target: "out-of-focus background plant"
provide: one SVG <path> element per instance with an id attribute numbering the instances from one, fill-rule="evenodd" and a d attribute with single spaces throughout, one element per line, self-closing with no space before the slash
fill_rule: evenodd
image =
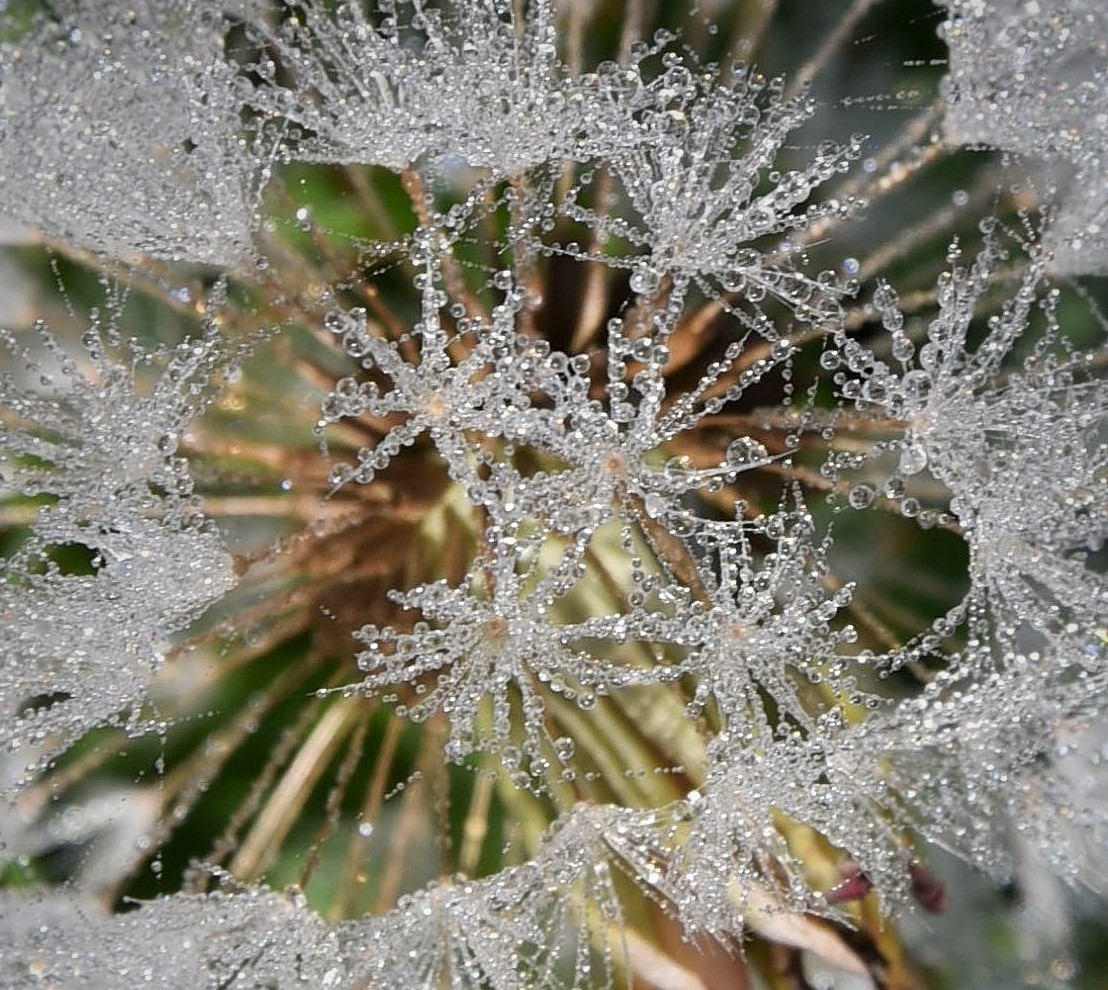
<path id="1" fill-rule="evenodd" d="M 657 2 L 452 0 L 7 3 L 0 26 L 0 211 L 5 218 L 0 389 L 0 980 L 5 986 L 420 987 L 1100 987 L 1107 831 L 1103 699 L 1107 635 L 1108 434 L 1103 276 L 1108 270 L 1108 18 L 1097 1 L 914 0 Z"/>

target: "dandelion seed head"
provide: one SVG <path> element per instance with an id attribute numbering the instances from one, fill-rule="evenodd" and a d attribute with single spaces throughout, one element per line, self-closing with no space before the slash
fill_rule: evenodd
<path id="1" fill-rule="evenodd" d="M 65 816 L 78 777 L 128 773 L 156 809 L 116 882 L 143 902 L 117 915 L 52 891 L 0 897 L 16 980 L 124 984 L 129 979 L 324 986 L 607 987 L 669 959 L 636 926 L 826 948 L 862 973 L 869 963 L 807 913 L 872 926 L 843 888 L 890 911 L 943 908 L 947 895 L 924 861 L 931 842 L 1004 879 L 1019 868 L 1014 845 L 1038 849 L 1061 877 L 1078 881 L 1108 823 L 1097 786 L 1080 787 L 1104 689 L 1108 456 L 1103 321 L 1083 274 L 1101 265 L 1098 189 L 1104 23 L 1098 6 L 944 1 L 945 99 L 869 150 L 860 134 L 828 136 L 855 98 L 826 102 L 835 38 L 795 75 L 764 75 L 707 30 L 703 60 L 692 49 L 705 11 L 690 11 L 684 36 L 628 20 L 614 39 L 595 5 L 404 0 L 189 3 L 117 11 L 58 2 L 0 46 L 0 208 L 47 234 L 42 254 L 66 305 L 30 336 L 4 330 L 0 456 L 3 779 L 27 850 L 47 793 Z M 953 194 L 936 165 L 963 144 L 1005 152 L 959 169 Z M 210 846 L 173 878 L 193 830 Z M 249 781 L 226 803 L 220 787 L 247 766 Z M 907 87 L 879 104 L 910 104 Z"/>

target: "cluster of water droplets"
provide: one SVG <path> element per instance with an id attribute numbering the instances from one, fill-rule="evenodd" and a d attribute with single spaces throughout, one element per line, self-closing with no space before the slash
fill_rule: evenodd
<path id="1" fill-rule="evenodd" d="M 884 480 L 863 481 L 850 488 L 849 505 L 870 510 L 878 492 L 911 518 L 929 517 L 931 525 L 956 525 L 969 551 L 968 589 L 960 601 L 917 638 L 880 660 L 890 670 L 940 655 L 946 664 L 917 697 L 880 710 L 850 734 L 864 742 L 853 750 L 880 760 L 884 791 L 922 834 L 964 851 L 969 858 L 1003 876 L 1013 870 L 1011 835 L 1036 846 L 1058 875 L 1096 886 L 1103 882 L 1082 869 L 1088 847 L 1081 841 L 1058 844 L 1049 838 L 1080 820 L 1094 843 L 1105 833 L 1104 815 L 1091 800 L 1061 796 L 1068 783 L 1057 774 L 1040 772 L 1074 747 L 1061 741 L 1094 732 L 1100 718 L 1095 704 L 1104 676 L 1108 584 L 1091 556 L 1108 540 L 1108 445 L 1105 441 L 1108 395 L 1094 354 L 1075 350 L 1066 340 L 1058 317 L 1058 292 L 1044 281 L 1050 258 L 1036 246 L 1007 246 L 993 223 L 985 223 L 985 246 L 967 263 L 955 243 L 936 285 L 937 312 L 918 347 L 910 341 L 895 291 L 880 284 L 872 297 L 873 314 L 887 334 L 881 356 L 855 340 L 843 339 L 823 356 L 842 394 L 862 413 L 898 425 L 892 438 L 852 465 L 879 479 L 877 464 L 892 466 Z M 997 304 L 996 273 L 1015 253 L 1023 262 Z"/>
<path id="2" fill-rule="evenodd" d="M 940 0 L 950 13 L 941 33 L 950 50 L 950 70 L 944 83 L 948 106 L 944 121 L 948 142 L 980 144 L 1028 156 L 1035 181 L 1058 198 L 1058 217 L 1045 239 L 1058 252 L 1053 264 L 1059 273 L 1103 273 L 1108 270 L 1108 215 L 1104 205 L 1108 179 L 1104 150 L 1108 135 L 1108 13 L 1098 0 L 1066 0 L 1062 4 L 1032 0 Z"/>
<path id="3" fill-rule="evenodd" d="M 493 560 L 481 560 L 471 578 L 473 587 L 454 589 L 442 583 L 417 588 L 396 599 L 407 608 L 417 608 L 424 621 L 410 635 L 366 625 L 357 636 L 369 645 L 357 658 L 367 673 L 365 688 L 376 692 L 401 685 L 414 685 L 415 701 L 400 712 L 420 722 L 437 709 L 446 713 L 451 727 L 446 756 L 459 762 L 476 748 L 498 749 L 507 770 L 529 772 L 541 781 L 553 759 L 564 764 L 573 756 L 572 739 L 552 739 L 546 726 L 542 689 L 576 702 L 584 711 L 594 706 L 597 691 L 673 678 L 673 672 L 662 669 L 643 670 L 618 666 L 572 646 L 572 641 L 596 631 L 590 624 L 558 624 L 548 614 L 561 594 L 568 592 L 577 564 L 563 561 L 537 580 L 534 573 L 522 575 L 513 540 L 507 539 L 493 548 Z M 479 724 L 482 699 L 492 702 L 486 725 Z M 518 692 L 518 714 L 513 719 L 513 692 Z M 437 675 L 427 688 L 422 681 L 430 674 Z"/>
<path id="4" fill-rule="evenodd" d="M 863 137 L 854 135 L 845 146 L 827 142 L 808 154 L 800 168 L 786 170 L 780 163 L 784 144 L 817 110 L 809 95 L 786 95 L 783 77 L 768 78 L 753 69 L 735 65 L 725 79 L 716 67 L 706 68 L 666 46 L 664 35 L 655 48 L 641 47 L 624 76 L 636 84 L 624 99 L 626 118 L 620 128 L 621 142 L 598 165 L 598 174 L 611 173 L 623 188 L 630 213 L 612 215 L 581 204 L 597 176 L 572 191 L 562 210 L 596 231 L 601 246 L 612 238 L 645 251 L 639 258 L 607 257 L 609 264 L 632 265 L 631 289 L 651 293 L 667 278 L 680 283 L 695 280 L 711 294 L 723 294 L 745 309 L 744 323 L 767 331 L 760 304 L 767 299 L 784 305 L 801 322 L 820 323 L 840 315 L 838 300 L 851 289 L 832 272 L 805 274 L 803 251 L 789 242 L 790 235 L 833 217 L 842 218 L 860 204 L 853 199 L 809 203 L 815 190 L 848 168 L 861 152 Z M 657 58 L 662 64 L 648 83 L 642 76 Z M 583 254 L 596 258 L 597 249 Z"/>
<path id="5" fill-rule="evenodd" d="M 739 372 L 743 342 L 734 342 L 693 387 L 671 396 L 664 374 L 670 337 L 685 304 L 683 291 L 638 297 L 651 314 L 609 320 L 603 385 L 586 354 L 568 355 L 517 332 L 523 294 L 498 272 L 489 283 L 504 298 L 487 320 L 468 316 L 461 302 L 450 305 L 439 262 L 426 257 L 426 270 L 416 278 L 423 313 L 411 334 L 392 342 L 373 332 L 364 310 L 332 311 L 325 322 L 362 368 L 325 399 L 322 426 L 345 419 L 375 425 L 376 442 L 358 452 L 356 464 L 337 463 L 331 478 L 336 485 L 368 483 L 425 433 L 470 504 L 481 508 L 489 522 L 479 537 L 484 548 L 460 587 L 438 582 L 393 597 L 419 617 L 412 633 L 369 625 L 360 630 L 363 689 L 399 702 L 399 713 L 419 721 L 441 711 L 450 721 L 447 756 L 461 762 L 475 750 L 495 751 L 521 782 L 541 787 L 549 767 L 567 763 L 573 750 L 547 730 L 544 694 L 553 693 L 588 710 L 600 693 L 697 674 L 699 708 L 712 696 L 725 723 L 750 721 L 769 734 L 771 721 L 760 692 L 798 723 L 810 728 L 809 708 L 826 702 L 799 696 L 803 685 L 844 679 L 840 651 L 854 633 L 832 628 L 836 615 L 850 600 L 848 588 L 829 595 L 821 590 L 830 542 L 812 545 L 813 523 L 801 504 L 745 521 L 739 505 L 725 519 L 695 500 L 783 457 L 750 435 L 734 439 L 704 467 L 664 455 L 668 445 L 730 405 L 770 374 L 788 368 L 793 348 L 781 340 Z M 572 598 L 589 574 L 585 559 L 605 533 L 616 533 L 631 563 L 631 588 L 626 609 L 571 624 L 555 620 L 560 601 Z M 685 543 L 697 567 L 698 595 L 664 563 L 651 574 L 641 555 L 666 560 L 655 541 L 664 537 Z M 629 647 L 650 658 L 668 651 L 674 662 L 611 660 Z M 527 450 L 540 466 L 525 471 L 517 455 Z M 413 251 L 421 240 L 443 240 L 436 231 L 419 231 Z"/>
<path id="6" fill-rule="evenodd" d="M 21 345 L 6 331 L 0 339 L 24 370 L 0 378 L 6 406 L 0 415 L 0 484 L 7 493 L 39 498 L 42 504 L 30 522 L 28 538 L 3 563 L 0 573 L 0 619 L 7 652 L 20 662 L 5 663 L 0 674 L 0 710 L 4 714 L 3 745 L 29 754 L 28 763 L 56 752 L 84 732 L 142 704 L 172 633 L 179 631 L 233 585 L 232 563 L 219 535 L 203 517 L 186 461 L 177 448 L 191 421 L 204 410 L 234 359 L 234 348 L 214 329 L 161 354 L 120 338 L 114 314 L 105 314 L 86 329 L 84 352 L 70 353 L 41 325 L 36 348 Z M 154 377 L 146 392 L 136 379 Z"/>
<path id="7" fill-rule="evenodd" d="M 414 1 L 376 5 L 367 11 L 361 3 L 345 2 L 332 6 L 311 2 L 299 4 L 275 28 L 259 18 L 250 23 L 249 35 L 264 53 L 253 66 L 261 83 L 248 97 L 248 104 L 263 113 L 276 114 L 293 124 L 289 153 L 297 160 L 370 164 L 400 170 L 423 160 L 447 165 L 450 159 L 501 177 L 519 174 L 549 163 L 585 157 L 597 138 L 586 129 L 611 102 L 599 80 L 573 78 L 557 57 L 553 2 L 528 0 L 523 17 L 505 0 L 452 3 L 442 10 Z"/>
<path id="8" fill-rule="evenodd" d="M 964 619 L 968 600 L 986 599 L 1000 626 L 1050 636 L 1074 621 L 1087 630 L 1101 625 L 1108 600 L 1104 576 L 1087 567 L 1087 557 L 1108 539 L 1108 444 L 1105 440 L 1108 395 L 1096 369 L 1096 355 L 1067 348 L 1057 315 L 1057 291 L 1042 286 L 1047 257 L 1034 250 L 1009 299 L 988 320 L 985 335 L 971 334 L 996 270 L 1010 255 L 989 225 L 986 246 L 967 266 L 956 244 L 950 251 L 951 268 L 940 275 L 936 288 L 938 312 L 918 350 L 905 335 L 895 293 L 886 285 L 877 288 L 872 303 L 889 335 L 897 371 L 856 341 L 846 340 L 831 363 L 845 369 L 836 376 L 842 392 L 859 410 L 905 422 L 904 433 L 884 447 L 898 454 L 894 472 L 879 487 L 866 483 L 850 492 L 852 505 L 869 506 L 875 487 L 895 491 L 905 514 L 919 514 L 919 502 L 906 492 L 906 484 L 926 474 L 942 484 L 949 498 L 931 507 L 932 519 L 957 521 L 970 551 L 970 591 L 953 613 Z M 1028 354 L 1020 363 L 1013 358 L 1017 348 Z M 949 633 L 951 622 L 943 620 L 941 632 Z"/>
<path id="9" fill-rule="evenodd" d="M 477 882 L 461 876 L 404 897 L 389 915 L 330 926 L 323 923 L 294 888 L 280 894 L 257 889 L 159 898 L 123 915 L 109 916 L 92 898 L 58 893 L 29 902 L 17 893 L 0 895 L 0 914 L 8 940 L 0 957 L 0 973 L 12 988 L 50 986 L 89 988 L 144 985 L 153 980 L 170 987 L 233 985 L 252 988 L 298 986 L 328 988 L 373 986 L 549 988 L 613 986 L 627 961 L 627 950 L 614 926 L 622 919 L 616 881 L 619 870 L 648 874 L 644 880 L 668 891 L 671 885 L 651 860 L 672 841 L 675 820 L 662 814 L 580 805 L 555 822 L 538 852 L 529 861 Z"/>
<path id="10" fill-rule="evenodd" d="M 556 824 L 532 860 L 487 879 L 444 882 L 404 899 L 389 915 L 327 928 L 295 899 L 260 892 L 165 898 L 110 920 L 76 901 L 5 894 L 0 909 L 10 940 L 0 958 L 14 984 L 137 985 L 150 978 L 229 985 L 582 987 L 613 982 L 620 904 L 608 871 L 615 862 L 692 930 L 732 935 L 767 911 L 833 911 L 833 895 L 814 886 L 780 819 L 812 825 L 888 897 L 927 896 L 905 827 L 1002 871 L 1008 868 L 997 834 L 1053 797 L 1037 765 L 1093 724 L 1087 698 L 1103 687 L 1108 590 L 1087 559 L 1108 537 L 1108 396 L 1094 359 L 1066 348 L 1046 270 L 1070 263 L 1035 248 L 1022 258 L 1011 296 L 981 327 L 981 310 L 1007 257 L 990 230 L 982 253 L 967 265 L 954 248 L 935 289 L 938 311 L 920 345 L 891 286 L 879 284 L 867 311 L 881 343 L 847 332 L 842 307 L 858 286 L 805 268 L 804 238 L 850 213 L 853 201 L 809 201 L 860 154 L 860 140 L 815 148 L 801 168 L 778 170 L 784 146 L 816 110 L 812 98 L 742 67 L 726 78 L 669 49 L 666 37 L 592 73 L 574 74 L 556 56 L 553 4 L 381 2 L 375 5 L 287 3 L 271 18 L 239 4 L 240 64 L 223 61 L 221 21 L 201 5 L 146 8 L 98 27 L 69 12 L 2 49 L 3 207 L 14 216 L 97 251 L 233 264 L 257 232 L 253 195 L 265 169 L 254 138 L 239 136 L 244 111 L 277 126 L 289 159 L 439 171 L 453 157 L 498 179 L 529 177 L 569 160 L 607 174 L 623 189 L 622 216 L 590 199 L 596 175 L 533 216 L 515 216 L 519 200 L 483 185 L 460 213 L 423 215 L 402 248 L 412 266 L 419 316 L 398 336 L 336 293 L 320 322 L 353 364 L 324 399 L 317 432 L 352 423 L 373 438 L 331 469 L 333 489 L 373 484 L 410 447 L 440 461 L 474 516 L 475 557 L 461 583 L 426 582 L 391 597 L 417 617 L 409 630 L 367 623 L 356 636 L 361 679 L 346 690 L 383 697 L 414 722 L 445 716 L 444 756 L 455 763 L 492 751 L 515 785 L 541 791 L 574 778 L 575 739 L 552 731 L 551 709 L 565 702 L 586 716 L 606 694 L 691 679 L 689 715 L 711 730 L 697 790 L 649 812 L 604 805 L 577 810 Z M 1 742 L 40 754 L 142 702 L 166 641 L 232 585 L 231 559 L 203 515 L 177 444 L 233 360 L 217 328 L 162 355 L 120 341 L 111 323 L 93 323 L 79 362 L 44 333 L 42 346 L 60 381 L 5 378 L 0 467 L 6 487 L 45 503 L 0 574 L 0 619 L 9 656 L 0 674 Z M 832 579 L 833 536 L 819 527 L 795 484 L 772 511 L 719 493 L 769 468 L 790 468 L 812 421 L 791 409 L 796 327 L 823 338 L 821 362 L 849 414 L 888 424 L 889 439 L 865 453 L 835 451 L 821 477 L 868 473 L 845 498 L 857 510 L 890 499 L 905 517 L 958 530 L 969 548 L 969 591 L 915 640 L 880 657 L 854 655 L 855 630 L 842 620 L 853 590 Z M 1032 128 L 993 94 L 1008 69 L 994 33 L 1029 32 L 1040 12 L 951 2 L 948 135 L 1092 168 L 1099 121 L 1073 93 L 1033 93 Z M 629 304 L 605 322 L 602 347 L 560 351 L 532 331 L 528 252 L 629 271 Z M 719 356 L 679 388 L 669 376 L 678 326 L 695 300 L 712 300 L 735 326 Z M 784 392 L 785 432 L 756 428 L 674 457 L 684 439 L 776 379 Z M 486 313 L 456 286 L 464 241 L 506 205 L 510 266 L 488 273 Z M 592 553 L 607 545 L 625 566 L 624 598 L 571 621 L 558 610 L 587 596 Z M 946 663 L 917 697 L 896 704 L 858 686 L 862 674 L 925 660 Z M 557 215 L 588 228 L 592 246 L 542 244 Z M 1050 51 L 1065 47 L 1099 16 L 1076 3 Z M 1067 825 L 1105 826 L 1093 801 L 1058 812 Z M 1038 39 L 1023 86 L 1059 71 Z M 84 547 L 91 573 L 67 573 L 56 551 Z M 945 499 L 924 506 L 911 487 L 928 475 Z M 31 112 L 43 81 L 58 79 L 46 113 Z M 88 76 L 96 93 L 85 103 L 67 97 Z M 1081 862 L 1058 855 L 1061 870 L 1077 878 Z M 150 365 L 158 370 L 149 392 L 136 385 Z"/>
<path id="11" fill-rule="evenodd" d="M 248 255 L 256 222 L 255 203 L 266 165 L 260 139 L 243 133 L 235 87 L 235 71 L 223 55 L 223 18 L 206 4 L 192 2 L 128 7 L 107 3 L 84 4 L 61 2 L 36 19 L 30 31 L 0 47 L 0 138 L 6 147 L 0 172 L 0 206 L 5 214 L 73 245 L 124 257 L 136 254 L 230 266 L 238 264 Z"/>
<path id="12" fill-rule="evenodd" d="M 486 318 L 468 315 L 459 301 L 448 307 L 439 261 L 428 256 L 414 284 L 421 297 L 421 317 L 399 341 L 388 341 L 369 323 L 364 309 L 334 310 L 325 317 L 325 325 L 360 366 L 359 375 L 342 378 L 324 403 L 320 430 L 342 419 L 371 417 L 382 425 L 374 446 L 359 450 L 356 464 L 337 464 L 331 477 L 336 487 L 350 481 L 367 484 L 404 448 L 413 445 L 421 435 L 428 434 L 456 481 L 465 488 L 474 504 L 494 506 L 496 484 L 485 476 L 492 471 L 501 486 L 511 483 L 502 475 L 507 471 L 519 485 L 524 482 L 503 458 L 494 466 L 466 440 L 466 433 L 551 448 L 566 434 L 566 419 L 581 415 L 581 407 L 588 404 L 587 357 L 550 354 L 548 345 L 521 334 L 517 325 L 523 294 L 512 288 L 511 280 L 496 279 L 497 285 L 508 289 L 503 302 Z M 435 240 L 435 231 L 421 231 L 411 252 L 424 261 L 422 240 Z"/>
<path id="13" fill-rule="evenodd" d="M 92 898 L 70 893 L 56 893 L 32 899 L 7 891 L 0 893 L 0 919 L 4 923 L 5 945 L 0 954 L 0 977 L 12 989 L 51 987 L 84 990 L 155 985 L 176 988 L 231 986 L 255 989 L 305 985 L 323 990 L 353 985 L 346 972 L 337 934 L 295 898 L 258 889 L 238 894 L 178 895 L 147 902 L 139 910 L 111 916 Z"/>

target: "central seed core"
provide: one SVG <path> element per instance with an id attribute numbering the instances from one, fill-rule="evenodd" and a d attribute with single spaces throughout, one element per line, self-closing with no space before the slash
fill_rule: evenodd
<path id="1" fill-rule="evenodd" d="M 622 453 L 618 452 L 613 452 L 604 460 L 604 469 L 609 475 L 621 476 L 625 473 L 626 463 L 625 459 Z"/>
<path id="2" fill-rule="evenodd" d="M 442 395 L 436 394 L 427 398 L 424 404 L 425 413 L 433 419 L 440 419 L 446 414 L 448 407 L 446 400 Z"/>

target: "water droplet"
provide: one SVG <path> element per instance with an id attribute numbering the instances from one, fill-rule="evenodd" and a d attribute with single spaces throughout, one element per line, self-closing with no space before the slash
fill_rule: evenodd
<path id="1" fill-rule="evenodd" d="M 848 501 L 851 507 L 858 509 L 865 509 L 872 505 L 875 499 L 875 490 L 870 484 L 858 484 L 851 488 L 848 494 Z"/>
<path id="2" fill-rule="evenodd" d="M 917 441 L 913 441 L 905 446 L 902 450 L 899 462 L 899 471 L 908 477 L 918 473 L 926 467 L 928 458 L 925 447 Z"/>
<path id="3" fill-rule="evenodd" d="M 767 463 L 769 459 L 768 453 L 764 445 L 751 437 L 740 437 L 730 443 L 726 451 L 726 461 L 728 466 L 739 469 L 747 469 Z"/>
<path id="4" fill-rule="evenodd" d="M 648 294 L 656 290 L 660 282 L 660 275 L 654 270 L 645 266 L 637 266 L 631 274 L 629 282 L 631 290 L 638 294 Z"/>

